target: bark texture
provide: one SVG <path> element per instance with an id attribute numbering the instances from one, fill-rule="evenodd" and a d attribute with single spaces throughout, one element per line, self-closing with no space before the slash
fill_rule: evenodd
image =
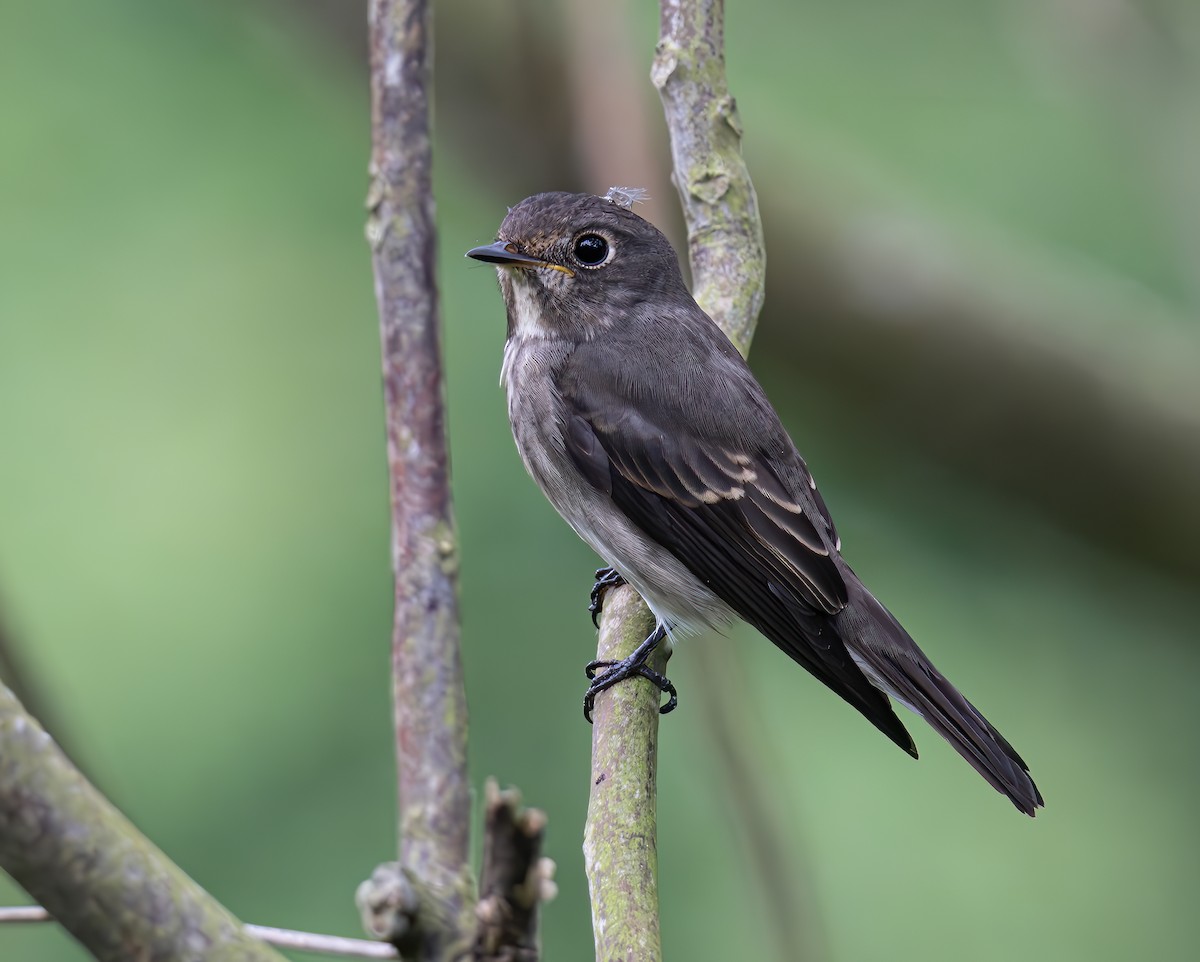
<path id="1" fill-rule="evenodd" d="M 467 863 L 470 807 L 466 762 L 467 711 L 461 661 L 457 593 L 458 550 L 449 491 L 441 360 L 439 311 L 435 274 L 435 233 L 431 170 L 430 113 L 432 94 L 431 5 L 425 0 L 370 0 L 369 19 L 373 139 L 367 234 L 371 246 L 381 331 L 395 582 L 393 645 L 393 691 L 398 774 L 399 870 L 407 878 L 392 881 L 391 895 L 407 890 L 389 921 L 376 912 L 373 931 L 419 959 L 442 958 L 447 946 L 462 939 L 471 922 L 473 888 Z M 366 892 L 363 898 L 377 907 L 388 899 Z"/>
<path id="2" fill-rule="evenodd" d="M 688 235 L 688 253 L 693 279 L 693 294 L 701 306 L 720 326 L 745 355 L 763 303 L 765 279 L 765 249 L 757 199 L 741 150 L 742 128 L 736 105 L 726 83 L 724 53 L 724 0 L 662 0 L 660 7 L 660 34 L 650 78 L 660 93 L 670 137 L 674 181 L 681 197 Z"/>
<path id="3" fill-rule="evenodd" d="M 634 960 L 656 962 L 661 959 L 657 879 L 656 792 L 659 690 L 646 679 L 625 680 L 597 697 L 593 724 L 591 784 L 584 843 L 585 865 L 589 884 L 597 962 Z M 654 627 L 654 618 L 631 586 L 608 591 L 600 630 L 597 659 L 618 661 L 630 655 Z M 666 672 L 666 645 L 659 645 L 648 663 L 655 671 Z"/>

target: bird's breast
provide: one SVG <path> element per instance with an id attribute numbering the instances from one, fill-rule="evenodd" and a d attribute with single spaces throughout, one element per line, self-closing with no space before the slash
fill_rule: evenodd
<path id="1" fill-rule="evenodd" d="M 570 355 L 570 346 L 548 339 L 513 336 L 506 342 L 501 378 L 507 394 L 509 420 L 517 447 L 528 471 L 554 505 L 562 512 L 552 492 L 559 486 L 567 466 L 567 457 L 562 439 L 563 412 L 561 399 L 554 385 L 554 374 Z"/>
<path id="2" fill-rule="evenodd" d="M 652 540 L 620 511 L 608 495 L 592 487 L 571 459 L 563 440 L 564 403 L 554 384 L 554 376 L 571 351 L 552 342 L 514 337 L 506 345 L 502 379 L 507 391 L 509 416 L 514 439 L 527 470 L 556 511 L 599 556 L 618 570 L 637 589 L 663 623 L 685 630 L 726 622 L 732 617 L 727 607 L 676 558 Z"/>

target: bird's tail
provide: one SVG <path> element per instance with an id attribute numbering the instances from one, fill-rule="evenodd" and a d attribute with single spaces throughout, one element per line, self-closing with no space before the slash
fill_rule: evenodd
<path id="1" fill-rule="evenodd" d="M 1007 796 L 1018 809 L 1031 817 L 1044 800 L 1028 773 L 1028 766 L 1010 744 L 958 690 L 942 676 L 889 611 L 854 577 L 856 584 L 850 585 L 851 604 L 842 617 L 851 615 L 852 623 L 845 626 L 845 644 L 859 667 L 877 687 L 920 716 L 967 760 L 996 790 Z"/>

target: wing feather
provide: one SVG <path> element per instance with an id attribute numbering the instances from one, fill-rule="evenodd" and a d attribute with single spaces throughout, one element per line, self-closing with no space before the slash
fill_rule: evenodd
<path id="1" fill-rule="evenodd" d="M 564 440 L 568 453 L 591 484 L 609 494 L 617 507 L 646 534 L 668 550 L 739 615 L 868 718 L 906 751 L 916 754 L 910 737 L 892 710 L 887 698 L 862 672 L 837 634 L 832 618 L 847 605 L 847 587 L 828 542 L 812 519 L 820 512 L 791 493 L 765 451 L 707 442 L 692 430 L 666 432 L 649 422 L 644 405 L 637 416 L 604 417 L 565 385 L 559 387 L 568 411 Z"/>

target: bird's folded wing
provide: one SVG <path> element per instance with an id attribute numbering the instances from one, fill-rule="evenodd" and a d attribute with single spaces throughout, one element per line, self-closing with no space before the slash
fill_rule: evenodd
<path id="1" fill-rule="evenodd" d="M 602 413 L 568 390 L 562 394 L 565 406 L 564 443 L 575 464 L 593 486 L 609 495 L 630 520 L 671 553 L 724 602 L 829 687 L 860 710 L 910 753 L 912 743 L 884 696 L 852 661 L 830 618 L 847 604 L 847 586 L 834 560 L 829 537 L 822 537 L 809 514 L 815 511 L 790 494 L 771 461 L 760 452 L 708 442 L 688 430 L 665 432 L 629 405 Z"/>
<path id="2" fill-rule="evenodd" d="M 686 433 L 668 436 L 634 413 L 626 412 L 606 431 L 603 421 L 572 411 L 565 432 L 568 451 L 590 482 L 610 495 L 638 525 L 688 563 L 703 568 L 706 581 L 727 575 L 740 581 L 746 591 L 772 590 L 810 612 L 836 613 L 846 604 L 846 587 L 826 544 L 801 506 L 790 497 L 770 466 L 748 452 L 706 443 Z"/>

